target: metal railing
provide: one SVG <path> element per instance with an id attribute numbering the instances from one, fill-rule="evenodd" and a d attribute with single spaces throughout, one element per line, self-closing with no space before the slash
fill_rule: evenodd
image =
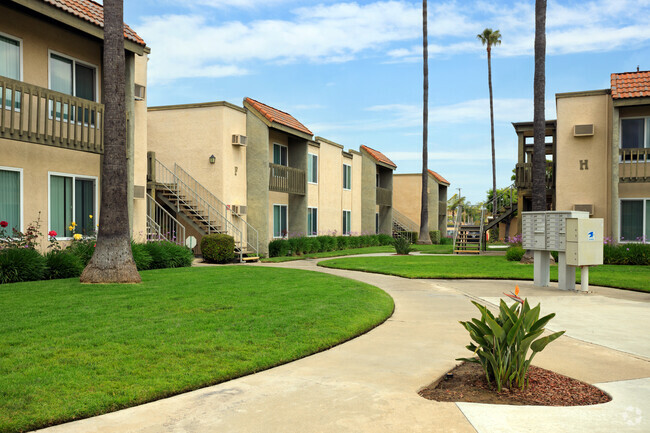
<path id="1" fill-rule="evenodd" d="M 258 231 L 239 215 L 234 213 L 231 206 L 227 205 L 217 197 L 179 165 L 174 163 L 174 173 L 179 179 L 193 191 L 201 197 L 214 209 L 226 218 L 232 224 L 242 232 L 244 226 L 246 233 L 246 244 L 248 250 L 254 250 L 256 256 L 259 251 L 259 242 Z M 236 215 L 237 219 L 233 219 L 233 215 Z"/>
<path id="2" fill-rule="evenodd" d="M 175 196 L 177 200 L 177 211 L 182 213 L 181 204 L 187 209 L 194 210 L 192 217 L 203 225 L 202 229 L 208 234 L 213 233 L 226 233 L 234 237 L 235 244 L 239 249 L 240 262 L 243 260 L 243 238 L 242 231 L 227 219 L 225 215 L 217 211 L 205 198 L 201 196 L 173 172 L 158 160 L 156 158 L 155 165 L 156 185 L 164 188 Z"/>
<path id="3" fill-rule="evenodd" d="M 392 206 L 392 190 L 390 189 L 380 187 L 376 187 L 376 204 L 382 206 Z"/>
<path id="4" fill-rule="evenodd" d="M 95 153 L 103 153 L 103 134 L 104 106 L 101 104 L 4 77 L 0 77 L 0 138 L 4 138 Z"/>
<path id="5" fill-rule="evenodd" d="M 456 215 L 454 223 L 453 236 L 453 246 L 452 251 L 456 252 L 456 247 L 459 230 L 461 224 L 463 211 L 462 209 L 462 205 L 459 204 L 456 209 Z"/>
<path id="6" fill-rule="evenodd" d="M 269 187 L 270 191 L 282 192 L 301 195 L 305 195 L 306 191 L 306 174 L 304 170 L 271 163 L 269 163 L 270 170 Z"/>
<path id="7" fill-rule="evenodd" d="M 146 194 L 147 204 L 147 240 L 166 240 L 181 245 L 185 245 L 185 227 L 172 215 L 158 203 L 155 200 L 149 193 Z"/>
<path id="8" fill-rule="evenodd" d="M 485 243 L 484 245 L 485 239 L 485 230 L 484 230 L 486 218 L 486 209 L 483 207 L 481 210 L 480 229 L 479 234 L 480 238 L 479 251 L 484 251 Z"/>
<path id="9" fill-rule="evenodd" d="M 516 188 L 527 189 L 532 189 L 532 163 L 517 163 L 515 171 L 516 175 L 515 186 Z M 546 189 L 553 189 L 555 185 L 554 178 L 554 163 L 546 161 L 545 177 Z"/>
<path id="10" fill-rule="evenodd" d="M 619 169 L 619 181 L 624 183 L 631 182 L 650 182 L 650 148 L 628 148 L 626 149 L 619 149 L 620 160 Z"/>
<path id="11" fill-rule="evenodd" d="M 393 237 L 398 238 L 405 237 L 408 232 L 419 232 L 419 226 L 414 222 L 410 219 L 395 209 L 393 208 L 392 212 L 393 218 Z"/>

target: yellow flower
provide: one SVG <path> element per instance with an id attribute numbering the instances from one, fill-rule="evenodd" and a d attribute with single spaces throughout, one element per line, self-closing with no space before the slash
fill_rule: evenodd
<path id="1" fill-rule="evenodd" d="M 77 225 L 74 221 L 72 223 L 71 221 L 71 226 L 74 227 L 78 226 Z"/>
<path id="2" fill-rule="evenodd" d="M 82 239 L 82 235 L 77 233 L 78 234 L 74 234 L 74 239 L 78 241 Z"/>
<path id="3" fill-rule="evenodd" d="M 68 228 L 69 231 L 73 231 L 74 228 L 71 224 Z"/>
<path id="4" fill-rule="evenodd" d="M 90 216 L 89 214 L 89 218 L 92 219 L 93 217 L 92 213 Z"/>

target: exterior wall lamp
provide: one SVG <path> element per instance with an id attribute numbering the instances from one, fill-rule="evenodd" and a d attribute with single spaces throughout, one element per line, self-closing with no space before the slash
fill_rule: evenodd
<path id="1" fill-rule="evenodd" d="M 216 157 L 213 155 L 212 154 L 209 158 L 210 165 L 211 164 L 215 164 L 216 160 Z"/>

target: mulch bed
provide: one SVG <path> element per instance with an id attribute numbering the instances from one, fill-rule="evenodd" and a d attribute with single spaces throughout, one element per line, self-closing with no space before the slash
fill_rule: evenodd
<path id="1" fill-rule="evenodd" d="M 470 402 L 495 404 L 556 406 L 575 406 L 599 404 L 611 401 L 611 397 L 600 389 L 586 383 L 532 365 L 528 372 L 529 386 L 523 391 L 516 388 L 512 389 L 503 388 L 502 392 L 497 392 L 494 384 L 488 385 L 483 368 L 478 364 L 464 362 L 436 381 L 418 392 L 420 396 L 432 400 L 450 402 Z"/>

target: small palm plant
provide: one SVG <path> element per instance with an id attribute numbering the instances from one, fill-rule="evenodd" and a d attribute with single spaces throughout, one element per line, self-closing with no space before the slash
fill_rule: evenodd
<path id="1" fill-rule="evenodd" d="M 399 237 L 395 239 L 394 238 L 393 244 L 397 254 L 402 255 L 408 255 L 413 249 L 411 245 L 410 239 L 406 237 Z"/>
<path id="2" fill-rule="evenodd" d="M 472 301 L 482 314 L 480 320 L 474 318 L 470 321 L 460 322 L 468 331 L 473 341 L 466 348 L 475 354 L 478 358 L 460 358 L 456 360 L 478 363 L 483 367 L 488 383 L 495 382 L 498 392 L 504 387 L 510 388 L 514 385 L 523 390 L 527 385 L 527 373 L 533 358 L 535 354 L 541 351 L 551 342 L 563 335 L 565 331 L 556 332 L 547 336 L 541 337 L 545 330 L 544 326 L 554 317 L 555 313 L 539 318 L 540 312 L 540 304 L 531 309 L 526 299 L 518 298 L 519 290 L 517 286 L 514 295 L 506 295 L 517 301 L 509 306 L 501 299 L 499 310 L 499 315 L 495 317 L 486 307 L 476 302 Z M 532 350 L 530 357 L 526 358 L 528 351 Z"/>

